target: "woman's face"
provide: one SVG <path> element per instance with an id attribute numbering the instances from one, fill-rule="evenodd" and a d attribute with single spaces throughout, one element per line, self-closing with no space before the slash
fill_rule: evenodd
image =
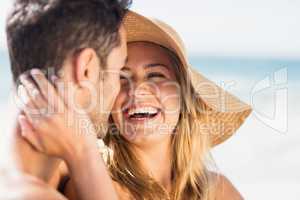
<path id="1" fill-rule="evenodd" d="M 169 55 L 166 50 L 154 44 L 142 42 L 136 42 L 128 44 L 128 62 L 122 71 L 121 80 L 121 90 L 116 100 L 112 113 L 113 119 L 123 137 L 129 141 L 136 144 L 141 144 L 147 142 L 158 142 L 170 137 L 173 132 L 178 122 L 180 111 L 180 87 L 176 79 L 175 72 Z"/>

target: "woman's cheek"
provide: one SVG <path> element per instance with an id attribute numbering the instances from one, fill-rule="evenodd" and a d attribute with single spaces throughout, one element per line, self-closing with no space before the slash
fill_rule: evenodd
<path id="1" fill-rule="evenodd" d="M 175 84 L 170 84 L 166 85 L 163 85 L 165 86 L 161 88 L 161 101 L 164 107 L 168 113 L 174 113 L 174 114 L 180 111 L 180 88 Z"/>

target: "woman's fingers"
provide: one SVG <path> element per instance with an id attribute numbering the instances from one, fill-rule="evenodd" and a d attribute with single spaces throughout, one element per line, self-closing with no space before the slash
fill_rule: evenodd
<path id="1" fill-rule="evenodd" d="M 32 124 L 35 120 L 40 114 L 37 107 L 36 106 L 32 101 L 26 89 L 23 85 L 21 85 L 18 87 L 17 94 L 18 98 L 19 102 L 18 102 L 22 108 L 22 109 Z"/>
<path id="2" fill-rule="evenodd" d="M 20 115 L 19 114 L 18 119 L 21 129 L 21 134 L 32 146 L 38 150 L 38 151 L 43 152 L 43 147 L 42 143 L 40 139 L 40 135 L 36 132 L 31 124 L 24 115 Z"/>
<path id="3" fill-rule="evenodd" d="M 20 76 L 20 80 L 22 84 L 26 90 L 27 93 L 30 99 L 30 100 L 35 106 L 39 111 L 41 113 L 45 113 L 47 110 L 47 103 L 41 93 L 37 87 L 33 82 L 27 75 L 24 74 Z"/>
<path id="4" fill-rule="evenodd" d="M 61 98 L 58 94 L 54 86 L 49 82 L 45 76 L 41 71 L 37 69 L 33 69 L 32 71 L 31 69 L 31 74 L 37 85 L 38 85 L 41 92 L 44 97 L 47 101 L 49 105 L 53 108 L 54 108 L 54 111 L 56 111 L 64 104 Z"/>

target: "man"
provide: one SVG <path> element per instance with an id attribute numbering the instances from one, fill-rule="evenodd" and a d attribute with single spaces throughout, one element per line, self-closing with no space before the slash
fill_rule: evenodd
<path id="1" fill-rule="evenodd" d="M 108 118 L 108 114 L 119 91 L 119 73 L 126 60 L 127 52 L 125 31 L 121 24 L 123 18 L 130 3 L 130 0 L 53 0 L 49 1 L 35 0 L 17 0 L 7 22 L 7 37 L 13 77 L 14 82 L 17 88 L 19 76 L 29 71 L 34 67 L 46 71 L 48 75 L 52 72 L 60 74 L 65 83 L 71 82 L 77 86 L 75 101 L 81 107 L 88 106 L 90 101 L 98 103 L 86 111 L 94 124 L 105 124 Z M 62 161 L 37 152 L 21 135 L 21 130 L 18 123 L 13 132 L 9 134 L 7 141 L 12 149 L 9 154 L 14 162 L 15 171 L 8 169 L 4 170 L 10 174 L 18 173 L 17 179 L 12 175 L 1 175 L 2 189 L 0 193 L 5 196 L 0 199 L 5 199 L 10 193 L 7 186 L 9 182 L 13 185 L 20 185 L 13 193 L 18 193 L 18 189 L 28 192 L 20 192 L 17 199 L 44 199 L 46 193 L 49 199 L 58 199 L 63 198 L 45 185 L 33 178 L 23 175 L 28 174 L 39 178 L 52 187 L 57 187 L 61 175 L 57 173 Z M 91 94 L 91 88 L 83 86 L 82 82 L 88 82 L 96 92 L 96 96 Z M 27 190 L 38 191 L 33 194 Z"/>

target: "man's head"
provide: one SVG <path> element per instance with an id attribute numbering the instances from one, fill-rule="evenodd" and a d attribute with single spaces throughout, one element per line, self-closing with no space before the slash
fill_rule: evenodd
<path id="1" fill-rule="evenodd" d="M 75 101 L 81 106 L 85 106 L 95 94 L 90 95 L 95 91 L 97 97 L 104 95 L 105 99 L 102 103 L 100 108 L 98 104 L 93 107 L 89 107 L 89 112 L 95 123 L 101 118 L 103 119 L 103 111 L 111 109 L 112 103 L 120 87 L 110 87 L 109 93 L 107 88 L 115 81 L 117 81 L 114 86 L 119 86 L 119 71 L 123 65 L 127 55 L 125 30 L 122 26 L 122 21 L 131 0 L 16 0 L 14 8 L 7 21 L 7 37 L 13 77 L 15 83 L 20 75 L 28 71 L 33 68 L 38 68 L 48 72 L 50 68 L 54 73 L 63 72 L 63 77 L 64 81 L 71 81 L 78 86 L 77 95 Z M 94 86 L 92 90 L 86 87 L 87 83 Z M 99 98 L 92 100 L 99 102 Z"/>

